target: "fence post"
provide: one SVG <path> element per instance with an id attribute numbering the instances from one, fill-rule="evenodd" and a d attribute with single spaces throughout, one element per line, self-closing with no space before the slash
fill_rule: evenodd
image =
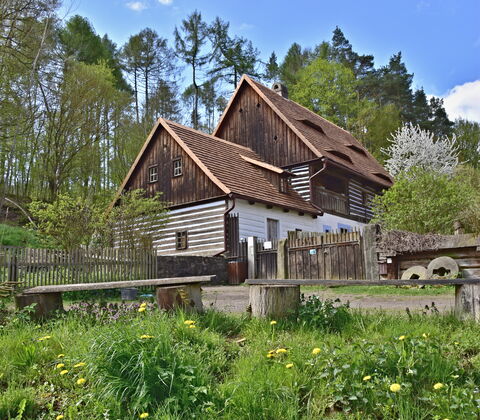
<path id="1" fill-rule="evenodd" d="M 379 232 L 379 225 L 375 224 L 368 225 L 364 226 L 362 234 L 362 239 L 361 244 L 363 248 L 364 261 L 365 265 L 365 273 L 366 279 L 373 280 L 378 280 L 380 277 L 378 263 L 377 246 L 377 235 Z"/>
<path id="2" fill-rule="evenodd" d="M 8 276 L 7 278 L 8 282 L 17 282 L 18 278 L 17 255 L 16 257 L 15 250 L 14 252 L 10 254 L 9 252 L 8 257 Z"/>
<path id="3" fill-rule="evenodd" d="M 288 264 L 288 239 L 283 239 L 278 241 L 277 254 L 277 279 L 289 279 Z"/>
<path id="4" fill-rule="evenodd" d="M 257 257 L 256 253 L 257 249 L 256 245 L 257 243 L 257 237 L 253 236 L 247 238 L 247 250 L 248 272 L 248 278 L 251 279 L 255 279 L 256 277 L 256 261 Z"/>

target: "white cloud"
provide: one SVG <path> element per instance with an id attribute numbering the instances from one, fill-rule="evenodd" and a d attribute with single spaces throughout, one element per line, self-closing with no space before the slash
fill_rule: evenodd
<path id="1" fill-rule="evenodd" d="M 449 116 L 449 118 L 453 120 L 460 117 L 474 121 L 480 122 L 480 79 L 472 82 L 468 82 L 461 85 L 456 86 L 443 95 L 445 109 Z"/>
<path id="2" fill-rule="evenodd" d="M 147 4 L 141 1 L 132 1 L 125 4 L 130 9 L 134 11 L 139 12 L 147 8 Z"/>
<path id="3" fill-rule="evenodd" d="M 157 1 L 163 5 L 169 5 L 171 4 L 173 0 L 159 0 Z"/>

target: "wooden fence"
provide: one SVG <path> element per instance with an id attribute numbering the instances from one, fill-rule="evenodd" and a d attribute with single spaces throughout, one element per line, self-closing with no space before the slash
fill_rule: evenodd
<path id="1" fill-rule="evenodd" d="M 19 287 L 24 288 L 45 285 L 70 284 L 81 283 L 114 281 L 157 278 L 157 258 L 152 252 L 143 250 L 129 250 L 112 248 L 104 249 L 79 249 L 70 251 L 49 249 L 38 249 L 11 247 L 0 247 L 0 282 L 7 281 L 19 282 Z"/>
<path id="2" fill-rule="evenodd" d="M 275 279 L 277 276 L 277 255 L 278 241 L 270 241 L 256 240 L 256 252 L 255 265 L 256 263 L 255 271 L 260 278 L 269 279 Z"/>

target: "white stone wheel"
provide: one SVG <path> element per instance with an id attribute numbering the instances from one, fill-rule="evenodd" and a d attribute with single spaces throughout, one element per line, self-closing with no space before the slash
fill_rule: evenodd
<path id="1" fill-rule="evenodd" d="M 414 279 L 422 280 L 427 279 L 427 268 L 417 265 L 418 266 L 413 266 L 404 271 L 401 277 L 401 280 L 416 280 Z"/>
<path id="2" fill-rule="evenodd" d="M 436 258 L 429 263 L 427 269 L 427 276 L 429 279 L 434 278 L 457 278 L 459 273 L 459 269 L 458 265 L 454 259 L 450 257 L 445 256 Z"/>

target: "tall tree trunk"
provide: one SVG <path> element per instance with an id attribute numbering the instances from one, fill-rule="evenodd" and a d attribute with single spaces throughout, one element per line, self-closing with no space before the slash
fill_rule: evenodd
<path id="1" fill-rule="evenodd" d="M 138 96 L 137 75 L 137 69 L 135 66 L 134 73 L 134 83 L 135 99 L 135 103 L 136 119 L 137 125 L 139 122 L 139 115 Z"/>
<path id="2" fill-rule="evenodd" d="M 198 86 L 196 82 L 196 66 L 192 64 L 193 76 L 193 83 L 195 92 L 194 99 L 193 121 L 193 127 L 194 129 L 198 129 L 198 107 L 199 91 Z"/>

